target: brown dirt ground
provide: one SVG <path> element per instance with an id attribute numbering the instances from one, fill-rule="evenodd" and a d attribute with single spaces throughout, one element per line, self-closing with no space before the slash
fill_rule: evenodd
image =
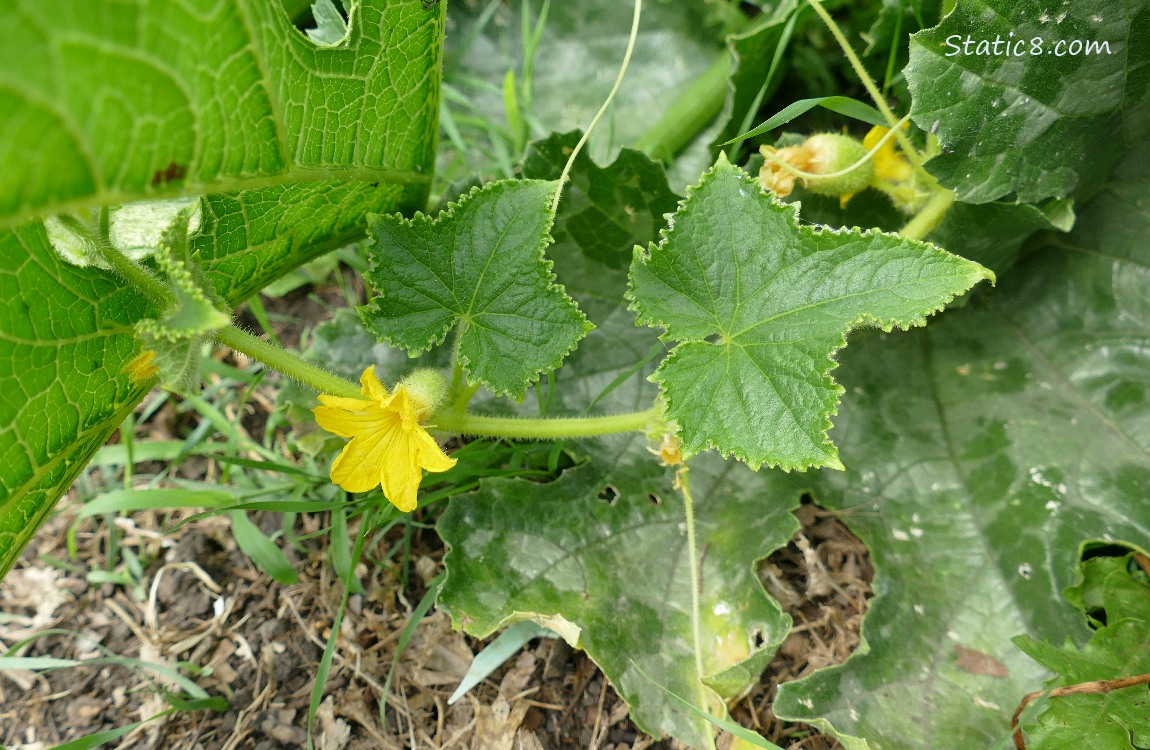
<path id="1" fill-rule="evenodd" d="M 89 584 L 85 574 L 106 564 L 107 527 L 92 518 L 77 526 L 78 557 L 69 559 L 65 540 L 76 510 L 74 490 L 0 586 L 0 653 L 29 636 L 55 628 L 11 655 L 87 659 L 111 654 L 171 666 L 189 662 L 201 671 L 196 681 L 210 693 L 228 698 L 228 711 L 177 712 L 117 740 L 119 748 L 187 750 L 273 750 L 303 747 L 310 690 L 343 590 L 325 559 L 326 536 L 318 534 L 306 544 L 306 555 L 285 549 L 300 575 L 300 583 L 282 586 L 261 575 L 236 547 L 226 518 L 206 518 L 164 533 L 190 513 L 139 513 L 117 520 L 123 544 L 148 564 L 135 593 L 121 586 Z M 679 744 L 647 738 L 628 721 L 626 707 L 594 663 L 559 640 L 536 640 L 454 706 L 446 702 L 483 643 L 451 630 L 447 616 L 435 611 L 421 622 L 399 660 L 386 702 L 386 726 L 381 725 L 378 705 L 401 633 L 440 565 L 443 549 L 433 531 L 424 531 L 414 539 L 411 575 L 402 581 L 400 564 L 358 568 L 365 591 L 352 597 L 314 735 L 319 750 L 400 749 L 527 750 L 577 748 L 596 750 L 670 750 Z M 871 568 L 866 549 L 835 516 L 807 503 L 796 513 L 804 526 L 789 545 L 762 563 L 763 584 L 793 616 L 796 625 L 758 684 L 730 708 L 740 723 L 791 750 L 828 750 L 839 745 L 807 726 L 781 723 L 769 711 L 776 685 L 845 659 L 854 650 L 870 590 Z M 153 672 L 108 663 L 46 672 L 0 672 L 0 745 L 11 750 L 34 750 L 145 719 L 168 707 L 158 691 L 171 686 Z M 189 428 L 164 410 L 138 429 L 140 439 Z M 329 521 L 317 515 L 299 517 L 296 531 L 302 535 L 320 531 Z M 190 472 L 211 477 L 215 470 L 206 459 L 191 465 Z M 118 477 L 95 469 L 92 481 L 113 484 Z M 253 400 L 249 419 L 262 424 L 261 404 Z M 306 302 L 297 294 L 275 304 L 296 305 Z"/>

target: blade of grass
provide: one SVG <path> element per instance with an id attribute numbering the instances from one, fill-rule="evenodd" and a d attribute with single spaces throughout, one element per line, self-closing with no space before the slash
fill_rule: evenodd
<path id="1" fill-rule="evenodd" d="M 235 502 L 237 498 L 235 493 L 223 491 L 168 489 L 136 489 L 134 490 L 117 490 L 103 494 L 85 503 L 78 513 L 77 521 L 97 514 L 143 510 L 164 510 L 177 508 L 202 507 L 221 507 Z"/>
<path id="2" fill-rule="evenodd" d="M 265 333 L 268 335 L 269 340 L 277 346 L 283 347 L 276 335 L 268 317 L 266 309 L 263 304 L 259 294 L 258 293 L 251 296 L 247 301 L 248 307 Z"/>
<path id="3" fill-rule="evenodd" d="M 307 722 L 307 750 L 313 750 L 312 731 L 331 667 L 350 593 L 349 588 L 345 586 L 339 607 L 332 624 L 330 633 L 316 673 L 316 677 L 310 697 Z M 365 511 L 353 553 L 352 568 L 357 565 L 362 555 L 364 546 L 370 531 L 376 507 L 372 506 Z"/>
<path id="4" fill-rule="evenodd" d="M 344 586 L 350 589 L 352 593 L 362 593 L 363 587 L 355 575 L 355 567 L 352 563 L 351 551 L 353 547 L 348 533 L 346 507 L 341 504 L 331 509 L 331 524 L 328 548 L 331 562 Z"/>
<path id="5" fill-rule="evenodd" d="M 223 463 L 241 466 L 247 468 L 297 476 L 311 481 L 324 483 L 328 481 L 327 477 L 311 473 L 291 465 L 274 461 L 262 461 L 227 455 L 217 456 L 216 460 Z"/>
<path id="6" fill-rule="evenodd" d="M 753 117 L 757 114 L 763 101 L 776 82 L 776 78 L 800 17 L 806 6 L 799 6 L 790 12 L 766 75 L 763 82 L 752 103 L 748 109 L 741 124 L 741 131 L 749 128 Z M 745 138 L 739 137 L 727 143 L 733 143 L 729 157 L 733 163 L 738 163 L 740 151 Z"/>
<path id="7" fill-rule="evenodd" d="M 172 707 L 141 721 L 111 730 L 103 731 L 53 746 L 50 750 L 89 750 L 100 747 L 127 734 L 148 723 L 167 716 L 179 709 Z"/>
<path id="8" fill-rule="evenodd" d="M 173 461 L 179 456 L 185 444 L 184 441 L 169 440 L 165 441 L 152 441 L 135 443 L 131 450 L 131 459 L 126 444 L 107 445 L 98 450 L 89 466 L 94 467 L 125 466 L 130 460 L 136 464 L 151 461 Z M 192 453 L 198 455 L 208 455 L 225 450 L 225 446 L 209 443 L 195 448 Z"/>
<path id="9" fill-rule="evenodd" d="M 554 638 L 558 637 L 554 632 L 531 621 L 523 621 L 510 626 L 480 651 L 474 658 L 462 681 L 447 701 L 448 705 L 452 705 L 478 684 L 485 679 L 515 654 L 532 639 L 540 637 Z"/>
<path id="10" fill-rule="evenodd" d="M 794 102 L 766 121 L 753 129 L 719 145 L 726 145 L 762 134 L 787 123 L 815 107 L 821 107 L 845 116 L 873 125 L 886 126 L 886 120 L 876 109 L 865 103 L 847 96 L 829 96 L 804 99 Z"/>
<path id="11" fill-rule="evenodd" d="M 282 550 L 249 519 L 244 511 L 232 510 L 228 514 L 232 524 L 233 535 L 239 547 L 259 569 L 279 583 L 287 585 L 298 583 L 298 575 Z"/>
<path id="12" fill-rule="evenodd" d="M 123 666 L 138 672 L 151 672 L 174 683 L 190 696 L 197 699 L 205 699 L 211 696 L 194 682 L 167 666 L 126 657 L 110 656 L 79 660 L 37 657 L 0 656 L 0 671 L 24 669 L 42 671 L 77 667 L 82 666 L 107 665 Z M 47 634 L 45 631 L 14 645 L 8 652 L 15 651 L 39 637 Z"/>

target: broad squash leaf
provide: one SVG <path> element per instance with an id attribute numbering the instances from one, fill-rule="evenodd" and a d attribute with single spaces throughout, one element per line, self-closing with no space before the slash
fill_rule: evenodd
<path id="1" fill-rule="evenodd" d="M 913 35 L 906 75 L 913 98 L 911 114 L 917 125 L 937 135 L 944 152 L 930 161 L 927 168 L 966 203 L 982 203 L 1008 196 L 1026 204 L 1049 198 L 1089 198 L 1128 149 L 1146 135 L 1150 126 L 1150 79 L 1145 39 L 1150 35 L 1150 4 L 1143 0 L 1120 3 L 1070 2 L 1051 4 L 1038 0 L 959 0 L 953 12 L 936 27 Z"/>
<path id="2" fill-rule="evenodd" d="M 1059 592 L 1070 583 L 1081 542 L 1090 538 L 1125 540 L 1145 549 L 1150 533 L 1150 303 L 1150 250 L 1145 243 L 1150 217 L 1144 197 L 1150 186 L 1150 148 L 1130 153 L 1126 167 L 1082 213 L 1073 233 L 1041 247 L 1015 268 L 1006 284 L 945 315 L 921 332 L 857 342 L 844 356 L 840 375 L 848 391 L 834 433 L 849 471 L 824 474 L 815 487 L 820 503 L 843 511 L 845 520 L 871 550 L 876 569 L 874 598 L 862 631 L 866 644 L 847 663 L 782 686 L 774 708 L 779 716 L 831 728 L 853 746 L 894 750 L 986 747 L 1009 736 L 1009 714 L 1045 674 L 1009 642 L 1019 633 L 1053 643 L 1087 640 L 1082 618 L 1061 605 Z"/>

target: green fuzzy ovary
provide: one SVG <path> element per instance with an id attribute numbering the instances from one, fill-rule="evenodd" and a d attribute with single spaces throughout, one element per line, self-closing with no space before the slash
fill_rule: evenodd
<path id="1" fill-rule="evenodd" d="M 856 163 L 866 155 L 867 151 L 861 142 L 849 136 L 837 134 L 817 134 L 807 139 L 803 145 L 812 152 L 810 172 L 818 174 L 830 174 L 838 172 Z M 874 168 L 871 160 L 867 160 L 848 173 L 834 177 L 822 178 L 803 178 L 804 187 L 814 193 L 831 196 L 848 196 L 859 192 L 869 186 L 874 176 Z"/>

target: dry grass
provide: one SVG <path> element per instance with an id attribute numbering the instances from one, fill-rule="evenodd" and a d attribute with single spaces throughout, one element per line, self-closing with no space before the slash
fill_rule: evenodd
<path id="1" fill-rule="evenodd" d="M 197 681 L 210 692 L 227 696 L 232 708 L 226 713 L 180 713 L 143 727 L 122 741 L 121 748 L 217 749 L 302 747 L 311 682 L 342 594 L 319 541 L 300 564 L 301 582 L 283 587 L 259 575 L 236 548 L 223 519 L 202 519 L 167 536 L 158 533 L 174 519 L 144 513 L 126 525 L 123 543 L 156 560 L 142 584 L 151 597 L 140 602 L 121 587 L 92 587 L 80 573 L 51 568 L 27 556 L 0 586 L 0 641 L 5 647 L 46 628 L 64 628 L 73 634 L 41 637 L 20 653 L 80 659 L 100 655 L 97 644 L 116 654 L 168 665 L 184 660 L 211 672 Z M 378 700 L 411 606 L 423 595 L 426 578 L 438 571 L 439 550 L 431 533 L 422 541 L 413 579 L 401 587 L 395 568 L 362 569 L 366 592 L 352 597 L 318 726 L 318 746 L 330 750 L 366 748 L 593 748 L 611 750 L 672 747 L 639 734 L 627 719 L 626 706 L 586 656 L 550 639 L 528 647 L 491 679 L 451 707 L 446 702 L 481 644 L 452 630 L 446 616 L 438 612 L 421 622 L 401 659 L 386 706 L 387 728 L 379 722 Z M 795 617 L 795 627 L 760 683 L 732 708 L 734 716 L 781 746 L 814 750 L 836 746 L 810 729 L 780 723 L 769 711 L 776 684 L 843 660 L 856 647 L 871 574 L 865 548 L 833 517 L 808 504 L 798 511 L 805 527 L 764 565 L 764 583 Z M 5 672 L 0 680 L 0 744 L 30 750 L 146 718 L 166 706 L 156 691 L 169 686 L 154 674 L 106 664 L 39 674 Z M 65 509 L 37 537 L 38 551 L 62 558 L 68 513 Z M 100 560 L 102 535 L 92 526 L 79 534 L 80 560 Z M 318 530 L 319 518 L 304 518 L 302 531 Z"/>

